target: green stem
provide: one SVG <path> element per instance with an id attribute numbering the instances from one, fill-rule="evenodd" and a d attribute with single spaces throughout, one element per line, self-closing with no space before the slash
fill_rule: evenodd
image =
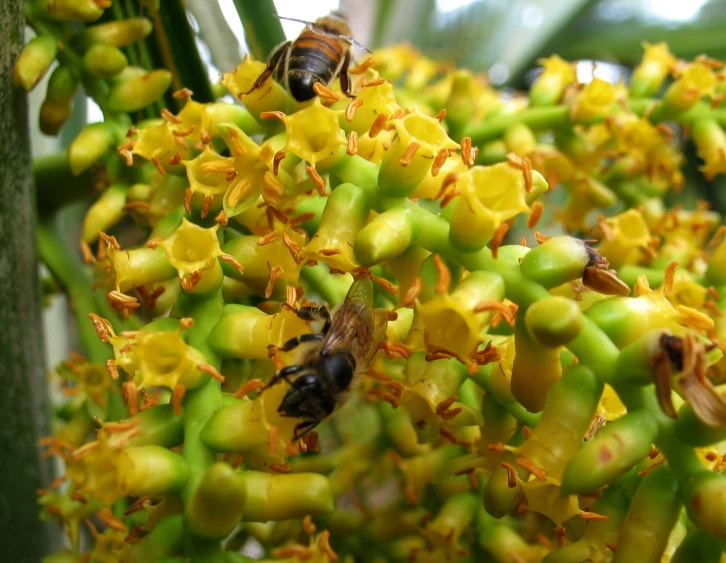
<path id="1" fill-rule="evenodd" d="M 505 131 L 515 124 L 523 124 L 535 130 L 549 129 L 569 123 L 569 106 L 553 106 L 555 107 L 531 108 L 515 113 L 495 116 L 480 123 L 471 124 L 463 129 L 462 135 L 470 137 L 475 146 L 501 137 Z"/>
<path id="2" fill-rule="evenodd" d="M 246 42 L 253 58 L 257 60 L 265 60 L 276 46 L 286 40 L 280 21 L 277 17 L 277 11 L 273 0 L 258 0 L 254 1 L 244 0 L 234 0 L 234 4 L 244 28 Z"/>

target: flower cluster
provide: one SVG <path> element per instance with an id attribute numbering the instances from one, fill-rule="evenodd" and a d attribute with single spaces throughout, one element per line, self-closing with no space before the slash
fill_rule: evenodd
<path id="1" fill-rule="evenodd" d="M 718 215 L 703 205 L 667 210 L 662 195 L 684 188 L 676 124 L 689 128 L 709 178 L 726 170 L 725 118 L 708 104 L 717 100 L 718 60 L 677 61 L 664 45 L 650 45 L 630 84 L 578 83 L 572 65 L 555 56 L 547 60 L 528 96 L 503 97 L 481 77 L 444 67 L 402 46 L 380 50 L 350 73 L 356 98 L 345 99 L 337 80 L 311 102 L 300 104 L 273 78 L 249 91 L 266 65 L 248 58 L 220 82 L 243 106 L 220 101 L 200 104 L 187 89 L 176 92 L 184 107 L 120 132 L 104 122 L 86 128 L 68 151 L 72 171 L 80 173 L 98 161 L 120 180 L 99 193 L 84 222 L 82 247 L 106 301 L 103 308 L 83 311 L 101 344 L 87 340 L 88 359 L 77 357 L 57 369 L 68 402 L 46 453 L 62 457 L 68 473 L 40 496 L 44 514 L 62 522 L 74 544 L 67 560 L 151 561 L 180 556 L 209 561 L 246 561 L 238 552 L 253 543 L 279 561 L 525 561 L 691 560 L 710 549 L 717 562 L 726 530 L 722 499 L 726 493 L 726 404 L 719 388 L 725 381 L 726 244 Z M 370 277 L 374 290 L 360 324 L 373 323 L 373 305 L 388 317 L 385 337 L 358 368 L 349 402 L 316 429 L 296 439 L 301 419 L 282 415 L 280 407 L 297 380 L 279 369 L 310 360 L 315 336 L 296 349 L 290 341 L 322 330 L 310 311 L 326 303 L 332 310 L 334 335 L 346 334 L 342 348 L 361 347 L 336 321 L 352 281 Z M 107 100 L 110 111 L 134 112 L 169 87 L 163 71 L 116 80 Z M 102 24 L 76 39 L 92 75 L 113 76 L 114 46 L 97 38 L 129 37 Z M 33 85 L 55 55 L 54 46 L 42 36 L 28 45 L 15 73 L 20 84 Z M 144 239 L 120 239 L 126 217 L 135 222 Z M 79 522 L 85 522 L 94 542 L 84 555 Z M 51 83 L 66 85 L 57 69 Z M 662 99 L 652 97 L 670 80 Z"/>

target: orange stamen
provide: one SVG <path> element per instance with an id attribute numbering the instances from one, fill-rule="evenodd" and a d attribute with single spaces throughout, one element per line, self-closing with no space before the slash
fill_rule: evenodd
<path id="1" fill-rule="evenodd" d="M 224 376 L 220 373 L 212 366 L 205 363 L 201 363 L 196 366 L 198 370 L 208 374 L 215 379 L 223 383 L 225 380 Z"/>

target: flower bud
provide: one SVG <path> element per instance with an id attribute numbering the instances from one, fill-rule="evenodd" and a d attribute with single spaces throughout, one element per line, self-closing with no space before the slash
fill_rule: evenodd
<path id="1" fill-rule="evenodd" d="M 425 303 L 417 303 L 416 308 L 416 316 L 421 318 L 426 329 L 425 336 L 427 347 L 433 350 L 445 350 L 455 355 L 461 361 L 466 363 L 483 339 L 481 334 L 492 313 L 488 311 L 473 313 L 476 306 L 485 301 L 501 301 L 504 297 L 504 285 L 500 276 L 494 273 L 479 271 L 472 273 L 460 283 L 451 294 L 445 293 Z"/>
<path id="2" fill-rule="evenodd" d="M 645 254 L 644 250 L 651 244 L 651 235 L 643 215 L 639 211 L 632 209 L 606 219 L 601 225 L 604 235 L 600 245 L 600 255 L 608 260 L 610 267 L 618 269 L 625 264 L 637 264 L 642 260 Z"/>
<path id="3" fill-rule="evenodd" d="M 463 192 L 454 205 L 453 213 L 450 220 L 451 228 L 448 236 L 453 245 L 464 251 L 474 251 L 480 249 L 489 242 L 501 224 L 523 213 L 528 212 L 533 201 L 548 189 L 547 183 L 538 172 L 532 172 L 531 185 L 529 185 L 522 171 L 508 163 L 501 163 L 488 167 L 476 166 L 469 171 L 468 175 L 463 177 L 460 185 L 457 178 L 457 184 Z"/>
<path id="4" fill-rule="evenodd" d="M 631 97 L 636 98 L 646 98 L 655 95 L 658 91 L 671 70 L 676 63 L 676 59 L 670 52 L 666 43 L 662 42 L 652 45 L 645 42 L 643 45 L 645 51 L 642 61 L 633 72 L 629 84 Z"/>
<path id="5" fill-rule="evenodd" d="M 717 540 L 702 530 L 698 529 L 693 529 L 679 546 L 671 559 L 671 563 L 689 563 L 695 561 L 703 563 L 719 563 L 721 560 L 722 549 Z"/>
<path id="6" fill-rule="evenodd" d="M 99 269 L 99 281 L 103 287 L 116 289 L 121 292 L 126 292 L 133 288 L 163 281 L 174 277 L 176 270 L 169 262 L 163 249 L 159 248 L 154 249 L 143 247 L 127 250 L 123 250 L 110 247 L 106 249 L 106 259 L 98 263 Z"/>
<path id="7" fill-rule="evenodd" d="M 272 315 L 265 314 L 257 308 L 237 305 L 229 305 L 225 307 L 223 315 L 212 329 L 209 338 L 210 345 L 222 358 L 268 359 L 269 355 L 268 346 L 273 345 L 279 347 L 292 338 L 309 332 L 306 323 L 290 311 L 285 311 Z"/>
<path id="8" fill-rule="evenodd" d="M 206 469 L 185 507 L 185 523 L 189 531 L 200 537 L 222 539 L 227 537 L 239 523 L 246 497 L 246 488 L 238 473 L 228 463 L 218 462 Z"/>
<path id="9" fill-rule="evenodd" d="M 105 44 L 93 44 L 83 56 L 83 65 L 85 70 L 93 76 L 100 78 L 108 78 L 116 75 L 122 71 L 128 64 L 128 60 L 122 51 L 118 48 L 114 46 Z"/>
<path id="10" fill-rule="evenodd" d="M 324 476 L 312 473 L 272 474 L 254 471 L 245 471 L 238 476 L 245 488 L 246 496 L 242 521 L 262 522 L 273 520 L 277 521 L 298 518 L 308 515 L 315 516 L 331 512 L 334 508 L 334 498 L 328 479 Z"/>
<path id="11" fill-rule="evenodd" d="M 86 243 L 91 244 L 97 240 L 99 235 L 99 231 L 106 232 L 118 223 L 126 214 L 124 208 L 126 204 L 126 196 L 130 187 L 125 184 L 116 184 L 105 189 L 100 196 L 87 212 L 83 222 L 82 238 Z"/>
<path id="12" fill-rule="evenodd" d="M 137 111 L 144 108 L 159 99 L 168 89 L 172 81 L 172 73 L 166 70 L 154 70 L 136 78 L 132 78 L 114 85 L 109 95 L 107 104 L 110 111 L 127 113 Z"/>
<path id="13" fill-rule="evenodd" d="M 395 208 L 386 211 L 376 216 L 363 228 L 355 239 L 355 254 L 360 264 L 366 267 L 396 258 L 408 248 L 418 232 L 418 224 L 412 211 L 407 208 Z"/>
<path id="14" fill-rule="evenodd" d="M 678 418 L 675 423 L 675 429 L 678 436 L 683 442 L 696 447 L 704 447 L 713 445 L 726 440 L 726 427 L 722 426 L 714 426 L 707 424 L 701 420 L 692 407 L 692 406 L 684 402 L 678 412 Z"/>
<path id="15" fill-rule="evenodd" d="M 153 29 L 153 24 L 149 19 L 142 17 L 135 17 L 122 20 L 118 20 L 87 27 L 73 37 L 73 45 L 82 51 L 87 49 L 94 44 L 102 44 L 109 45 L 121 48 L 143 39 L 149 35 Z"/>
<path id="16" fill-rule="evenodd" d="M 547 290 L 571 281 L 581 278 L 591 259 L 591 253 L 586 245 L 582 240 L 568 236 L 556 236 L 535 247 L 522 259 L 521 270 L 523 275 L 542 284 Z"/>
<path id="17" fill-rule="evenodd" d="M 564 297 L 553 296 L 533 303 L 526 311 L 525 321 L 527 329 L 536 342 L 545 347 L 565 346 L 578 335 L 583 325 L 583 317 L 576 302 Z"/>
<path id="18" fill-rule="evenodd" d="M 241 130 L 250 136 L 264 132 L 257 121 L 247 109 L 238 105 L 224 102 L 215 102 L 213 103 L 204 104 L 201 125 L 203 129 L 213 136 L 221 135 L 220 125 L 225 124 L 230 124 L 235 125 Z"/>
<path id="19" fill-rule="evenodd" d="M 608 114 L 612 106 L 615 102 L 615 89 L 612 84 L 596 77 L 583 88 L 576 96 L 572 102 L 571 109 L 571 121 L 576 122 L 587 121 L 596 118 L 602 118 Z"/>
<path id="20" fill-rule="evenodd" d="M 660 562 L 671 532 L 678 519 L 681 508 L 678 481 L 667 466 L 659 466 L 650 471 L 642 480 L 631 502 L 612 563 L 622 563 L 634 560 Z"/>
<path id="21" fill-rule="evenodd" d="M 47 135 L 57 135 L 60 129 L 70 116 L 73 108 L 73 101 L 78 90 L 79 81 L 67 65 L 58 65 L 49 78 L 46 96 L 41 106 L 39 117 L 39 125 L 42 132 Z"/>
<path id="22" fill-rule="evenodd" d="M 379 189 L 388 197 L 403 197 L 410 194 L 429 172 L 434 159 L 442 149 L 456 149 L 460 146 L 451 140 L 437 119 L 426 116 L 416 109 L 411 113 L 392 121 L 398 135 L 386 153 L 382 162 L 378 179 Z"/>
<path id="23" fill-rule="evenodd" d="M 525 156 L 536 149 L 537 141 L 535 136 L 531 129 L 522 123 L 518 123 L 510 127 L 505 131 L 503 139 L 506 145 L 507 153 L 514 153 L 520 156 Z"/>
<path id="24" fill-rule="evenodd" d="M 72 173 L 77 176 L 89 168 L 102 158 L 109 149 L 116 145 L 117 141 L 117 136 L 113 127 L 109 124 L 105 122 L 99 122 L 85 126 L 76 137 L 68 148 L 68 160 Z"/>
<path id="25" fill-rule="evenodd" d="M 475 79 L 471 72 L 463 69 L 455 71 L 451 77 L 451 87 L 448 99 L 444 105 L 446 109 L 446 122 L 454 132 L 460 132 L 471 120 L 472 115 L 474 111 L 478 92 L 476 92 Z"/>
<path id="26" fill-rule="evenodd" d="M 561 348 L 544 346 L 537 343 L 530 334 L 524 320 L 520 314 L 515 324 L 515 355 L 512 369 L 511 386 L 512 393 L 519 403 L 523 405 L 529 412 L 540 412 L 544 406 L 547 394 L 554 383 L 561 377 L 562 371 L 560 360 Z"/>
<path id="27" fill-rule="evenodd" d="M 726 538 L 726 520 L 723 510 L 724 502 L 726 502 L 726 479 L 722 474 L 705 471 L 691 477 L 683 490 L 686 506 L 689 516 L 696 525 L 719 540 Z"/>
<path id="28" fill-rule="evenodd" d="M 679 114 L 691 109 L 702 97 L 712 93 L 716 84 L 716 76 L 712 69 L 704 62 L 695 62 L 688 65 L 666 91 L 663 98 L 661 112 L 667 115 Z"/>
<path id="29" fill-rule="evenodd" d="M 576 74 L 574 65 L 562 59 L 559 56 L 555 55 L 545 59 L 540 59 L 536 62 L 543 66 L 543 70 L 531 88 L 529 94 L 530 102 L 531 106 L 536 107 L 552 106 L 558 104 L 567 87 L 576 81 Z"/>
<path id="30" fill-rule="evenodd" d="M 182 551 L 184 539 L 184 519 L 182 514 L 168 514 L 159 520 L 150 532 L 139 541 L 132 544 L 129 549 L 128 558 L 128 563 L 140 563 L 144 561 L 160 561 L 169 558 Z"/>
<path id="31" fill-rule="evenodd" d="M 562 481 L 562 490 L 568 494 L 586 494 L 591 493 L 612 482 L 642 459 L 646 457 L 658 432 L 658 424 L 648 411 L 632 411 L 623 417 L 606 425 L 592 440 L 587 443 L 572 457 L 565 470 Z"/>
<path id="32" fill-rule="evenodd" d="M 335 188 L 327 199 L 317 231 L 303 250 L 304 257 L 325 263 L 334 268 L 349 271 L 357 267 L 354 255 L 354 246 L 356 242 L 356 238 L 363 228 L 370 213 L 370 208 L 365 194 L 362 189 L 355 185 L 348 183 L 344 183 Z"/>
<path id="33" fill-rule="evenodd" d="M 546 398 L 541 418 L 527 440 L 518 450 L 519 455 L 524 456 L 532 460 L 548 475 L 557 479 L 561 479 L 567 464 L 580 447 L 583 438 L 595 414 L 603 386 L 594 374 L 584 366 L 578 365 L 567 370 L 560 380 L 553 385 Z M 567 412 L 567 416 L 562 416 L 563 412 Z"/>
<path id="34" fill-rule="evenodd" d="M 42 10 L 46 15 L 52 19 L 63 21 L 70 20 L 76 20 L 84 22 L 91 22 L 97 20 L 103 13 L 103 8 L 99 6 L 100 3 L 93 0 L 42 0 L 38 4 L 38 11 Z"/>
<path id="35" fill-rule="evenodd" d="M 189 469 L 187 463 L 183 457 L 172 451 L 156 445 L 126 447 L 120 454 L 118 464 L 119 486 L 126 495 L 141 497 L 147 495 L 158 495 L 178 492 L 186 483 L 189 476 Z"/>
<path id="36" fill-rule="evenodd" d="M 13 69 L 13 84 L 29 92 L 37 85 L 46 73 L 55 59 L 58 48 L 58 43 L 56 39 L 50 36 L 44 36 L 40 35 L 32 39 L 26 44 L 17 60 Z"/>
<path id="37" fill-rule="evenodd" d="M 698 152 L 705 164 L 700 168 L 707 180 L 711 180 L 715 176 L 726 172 L 726 134 L 722 128 L 715 120 L 709 119 L 698 119 L 692 124 L 691 131 L 691 135 L 696 145 Z"/>
<path id="38" fill-rule="evenodd" d="M 459 493 L 448 498 L 435 517 L 424 529 L 423 534 L 435 547 L 445 548 L 451 546 L 456 546 L 462 533 L 470 527 L 476 513 L 479 503 L 476 497 L 470 493 Z"/>

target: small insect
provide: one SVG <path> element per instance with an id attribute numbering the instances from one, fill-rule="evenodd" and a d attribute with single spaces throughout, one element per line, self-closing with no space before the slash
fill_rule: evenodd
<path id="1" fill-rule="evenodd" d="M 296 312 L 300 319 L 323 322 L 322 330 L 318 333 L 307 334 L 291 339 L 277 350 L 282 351 L 296 350 L 298 363 L 287 366 L 278 371 L 265 389 L 283 380 L 290 385 L 277 411 L 284 416 L 304 419 L 295 427 L 293 440 L 299 439 L 332 414 L 345 403 L 356 382 L 372 360 L 385 336 L 388 318 L 386 310 L 372 308 L 372 281 L 363 276 L 354 282 L 342 304 L 330 313 L 326 305 L 319 307 L 302 307 Z"/>
<path id="2" fill-rule="evenodd" d="M 312 22 L 279 16 L 283 19 L 306 24 L 308 29 L 304 30 L 294 42 L 288 41 L 277 47 L 272 53 L 266 68 L 246 94 L 258 89 L 277 70 L 278 80 L 286 80 L 289 91 L 299 103 L 312 99 L 320 88 L 328 86 L 336 76 L 340 76 L 341 88 L 346 96 L 353 97 L 348 69 L 351 63 L 351 45 L 355 45 L 369 52 L 366 48 L 352 39 L 349 24 L 342 15 L 333 12 L 327 16 L 321 17 Z"/>

